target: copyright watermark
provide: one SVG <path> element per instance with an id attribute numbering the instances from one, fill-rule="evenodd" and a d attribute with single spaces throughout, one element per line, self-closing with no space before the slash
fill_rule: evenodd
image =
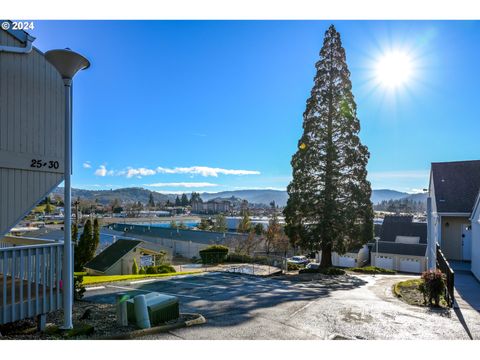
<path id="1" fill-rule="evenodd" d="M 17 30 L 32 30 L 35 28 L 34 23 L 33 21 L 13 21 L 11 22 L 7 21 L 3 21 L 1 24 L 1 28 L 4 30 L 10 30 L 8 29 Z"/>

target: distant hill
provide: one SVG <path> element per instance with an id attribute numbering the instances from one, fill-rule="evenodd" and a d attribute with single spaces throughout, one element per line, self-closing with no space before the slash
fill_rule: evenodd
<path id="1" fill-rule="evenodd" d="M 426 203 L 428 195 L 427 193 L 419 193 L 415 194 L 409 194 L 406 198 L 409 200 L 418 201 Z"/>
<path id="2" fill-rule="evenodd" d="M 268 205 L 273 201 L 280 206 L 285 206 L 288 198 L 286 191 L 276 190 L 238 190 L 234 191 L 226 191 L 215 193 L 201 193 L 200 195 L 203 200 L 209 200 L 217 198 L 228 198 L 233 197 L 246 200 L 250 203 L 264 204 Z"/>
<path id="3" fill-rule="evenodd" d="M 373 204 L 376 204 L 381 202 L 385 200 L 395 200 L 405 198 L 409 196 L 410 194 L 393 190 L 385 189 L 380 189 L 376 190 L 373 190 L 372 193 L 371 200 Z"/>
<path id="4" fill-rule="evenodd" d="M 151 192 L 155 202 L 175 201 L 176 194 L 161 193 L 142 188 L 124 188 L 108 190 L 94 190 L 72 189 L 72 199 L 79 197 L 83 199 L 93 201 L 97 198 L 99 203 L 103 204 L 107 204 L 111 202 L 116 198 L 123 202 L 139 202 L 147 204 Z M 229 199 L 233 197 L 235 202 L 245 199 L 250 203 L 269 205 L 272 200 L 279 206 L 285 206 L 288 198 L 287 192 L 279 190 L 267 190 L 244 190 L 226 191 L 214 193 L 201 193 L 200 196 L 205 201 L 216 199 Z M 427 194 L 422 193 L 418 194 L 410 194 L 393 190 L 386 189 L 372 190 L 371 200 L 375 204 L 379 203 L 384 200 L 394 200 L 406 198 L 417 201 L 422 201 L 426 202 Z M 63 188 L 58 188 L 52 193 L 63 196 Z M 189 196 L 190 192 L 185 192 Z"/>
<path id="5" fill-rule="evenodd" d="M 155 202 L 166 202 L 167 200 L 174 201 L 177 195 L 172 194 L 164 194 L 152 191 L 142 188 L 124 188 L 108 190 L 88 190 L 72 188 L 72 199 L 79 197 L 82 199 L 94 201 L 97 199 L 100 204 L 108 204 L 117 198 L 122 202 L 130 203 L 131 202 L 139 202 L 146 204 L 149 199 L 150 193 L 152 193 Z M 63 197 L 63 188 L 57 188 L 52 194 L 57 194 Z"/>

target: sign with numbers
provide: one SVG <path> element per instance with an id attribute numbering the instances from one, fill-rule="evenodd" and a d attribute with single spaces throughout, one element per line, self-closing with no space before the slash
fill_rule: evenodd
<path id="1" fill-rule="evenodd" d="M 0 237 L 7 232 L 64 179 L 64 139 L 65 103 L 64 85 L 59 73 L 45 58 L 43 53 L 34 48 L 30 53 L 0 52 L 0 204 Z M 17 33 L 0 29 L 0 46 L 25 48 L 25 37 L 19 36 L 23 34 L 20 29 Z"/>

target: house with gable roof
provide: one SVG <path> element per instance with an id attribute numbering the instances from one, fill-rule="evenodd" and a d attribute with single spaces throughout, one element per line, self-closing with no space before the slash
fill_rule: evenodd
<path id="1" fill-rule="evenodd" d="M 429 194 L 432 200 L 432 224 L 431 235 L 434 242 L 438 243 L 447 260 L 464 262 L 467 266 L 475 264 L 476 276 L 480 278 L 480 271 L 478 263 L 480 259 L 480 249 L 478 249 L 479 235 L 474 238 L 472 233 L 473 227 L 477 228 L 478 220 L 478 196 L 480 189 L 480 160 L 467 161 L 443 162 L 432 163 L 430 175 Z"/>

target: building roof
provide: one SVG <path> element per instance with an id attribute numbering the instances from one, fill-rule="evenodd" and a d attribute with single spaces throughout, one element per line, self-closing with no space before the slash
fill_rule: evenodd
<path id="1" fill-rule="evenodd" d="M 425 256 L 427 244 L 427 223 L 413 222 L 413 216 L 386 216 L 382 225 L 380 239 L 378 243 L 378 253 L 412 256 Z M 402 236 L 419 237 L 419 244 L 413 244 L 399 243 L 395 241 L 398 236 Z M 375 243 L 371 249 L 372 252 L 377 252 Z"/>
<path id="2" fill-rule="evenodd" d="M 426 256 L 427 244 L 408 244 L 398 243 L 386 241 L 378 241 L 378 253 L 389 254 L 401 255 L 412 256 Z M 373 245 L 371 252 L 376 253 L 377 251 L 376 245 Z"/>
<path id="3" fill-rule="evenodd" d="M 239 233 L 204 231 L 199 230 L 179 229 L 165 228 L 146 225 L 120 224 L 112 224 L 111 226 L 114 230 L 123 231 L 130 236 L 131 235 L 140 235 L 160 238 L 184 241 L 191 241 L 197 243 L 210 245 L 211 244 L 218 244 L 236 238 L 242 237 L 247 238 L 248 234 Z"/>
<path id="4" fill-rule="evenodd" d="M 411 222 L 388 222 L 383 224 L 380 237 L 380 241 L 384 242 L 388 242 L 395 243 L 396 237 L 399 236 L 405 236 L 418 237 L 420 238 L 419 243 L 423 244 L 427 244 L 427 223 Z"/>
<path id="5" fill-rule="evenodd" d="M 437 212 L 442 213 L 471 213 L 475 200 L 480 188 L 480 160 L 474 160 L 472 161 L 464 161 L 450 162 L 432 163 L 432 173 L 435 196 L 435 200 Z"/>
<path id="6" fill-rule="evenodd" d="M 124 256 L 142 243 L 142 241 L 138 240 L 132 240 L 120 239 L 108 247 L 99 254 L 83 267 L 101 272 L 105 272 L 107 270 L 117 262 Z"/>

